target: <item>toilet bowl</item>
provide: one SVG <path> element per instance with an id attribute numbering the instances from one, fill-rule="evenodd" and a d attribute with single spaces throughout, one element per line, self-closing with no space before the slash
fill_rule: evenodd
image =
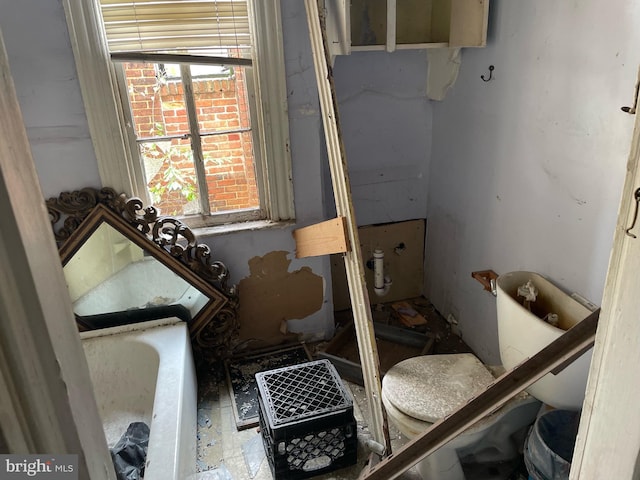
<path id="1" fill-rule="evenodd" d="M 481 420 L 419 463 L 418 468 L 424 479 L 445 480 L 461 480 L 465 478 L 459 459 L 472 454 L 477 463 L 501 461 L 516 457 L 510 438 L 534 421 L 542 402 L 556 408 L 579 410 L 583 401 L 591 355 L 588 351 L 557 375 L 549 374 L 515 397 L 495 412 Z M 453 354 L 414 357 L 397 364 L 386 373 L 382 382 L 382 397 L 389 419 L 408 439 L 413 438 L 484 390 L 495 379 L 488 370 L 473 354 Z M 532 272 L 511 272 L 497 278 L 497 316 L 499 348 L 503 368 L 509 370 L 532 356 L 591 313 L 589 309 L 542 276 Z M 517 290 L 530 281 L 537 293 L 537 297 L 524 306 Z M 551 313 L 557 315 L 557 326 L 550 325 L 541 318 Z"/>
<path id="2" fill-rule="evenodd" d="M 490 371 L 472 353 L 423 356 L 410 358 L 395 365 L 385 375 L 382 382 L 382 400 L 389 419 L 406 438 L 412 439 L 468 401 L 472 397 L 484 390 L 495 379 Z M 478 422 L 420 462 L 416 467 L 424 480 L 461 480 L 465 478 L 459 458 L 473 456 L 474 463 L 498 462 L 512 459 L 519 455 L 519 446 L 515 439 L 536 419 L 541 403 L 526 393 L 521 393 L 502 407 Z"/>

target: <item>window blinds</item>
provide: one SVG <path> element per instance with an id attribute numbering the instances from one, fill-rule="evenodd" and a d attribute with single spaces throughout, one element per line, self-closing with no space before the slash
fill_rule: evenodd
<path id="1" fill-rule="evenodd" d="M 180 52 L 201 53 L 204 49 L 217 56 L 246 57 L 250 55 L 250 36 L 247 0 L 100 0 L 107 41 L 110 52 Z"/>

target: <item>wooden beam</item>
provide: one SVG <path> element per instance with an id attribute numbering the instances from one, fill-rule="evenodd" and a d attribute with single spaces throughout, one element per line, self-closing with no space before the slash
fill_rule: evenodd
<path id="1" fill-rule="evenodd" d="M 306 9 L 321 110 L 337 215 L 345 217 L 348 237 L 351 248 L 344 256 L 359 353 L 362 366 L 366 396 L 370 411 L 369 426 L 374 441 L 390 452 L 390 442 L 385 413 L 381 398 L 381 382 L 379 370 L 379 360 L 375 338 L 370 303 L 366 286 L 364 266 L 361 259 L 361 251 L 348 177 L 345 151 L 339 127 L 337 100 L 332 76 L 329 70 L 330 56 L 323 20 L 319 13 L 317 0 L 305 0 Z"/>
<path id="2" fill-rule="evenodd" d="M 296 258 L 303 258 L 313 256 L 319 256 L 340 253 L 346 253 L 349 249 L 349 245 L 346 228 L 346 221 L 345 217 L 337 217 L 337 218 L 298 229 L 293 231 L 293 235 L 296 245 Z"/>
<path id="3" fill-rule="evenodd" d="M 484 417 L 503 405 L 520 392 L 574 356 L 576 352 L 583 351 L 593 345 L 600 311 L 599 309 L 570 329 L 535 355 L 501 376 L 478 395 L 447 417 L 434 424 L 430 428 L 407 444 L 394 455 L 382 461 L 371 468 L 367 467 L 361 472 L 360 480 L 389 480 L 397 477 Z"/>

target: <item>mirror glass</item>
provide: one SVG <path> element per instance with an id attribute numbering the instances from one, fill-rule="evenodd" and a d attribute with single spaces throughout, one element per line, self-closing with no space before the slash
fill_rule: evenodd
<path id="1" fill-rule="evenodd" d="M 191 321 L 208 302 L 208 298 L 202 292 L 182 278 L 108 224 L 102 223 L 72 257 L 64 267 L 64 272 L 75 312 L 88 327 L 95 328 L 109 326 L 118 320 L 116 315 L 106 315 L 118 312 L 125 313 L 129 319 L 142 318 L 167 313 L 171 316 L 178 316 L 186 321 Z"/>
<path id="2" fill-rule="evenodd" d="M 191 331 L 194 335 L 206 319 L 211 318 L 227 301 L 226 296 L 196 275 L 166 251 L 105 207 L 99 205 L 83 222 L 61 249 L 63 268 L 77 320 L 81 329 L 89 330 L 164 318 L 177 317 L 189 323 Z"/>

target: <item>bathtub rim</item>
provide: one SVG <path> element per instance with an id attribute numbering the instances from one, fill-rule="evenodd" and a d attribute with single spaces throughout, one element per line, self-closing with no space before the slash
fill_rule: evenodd
<path id="1" fill-rule="evenodd" d="M 89 339 L 98 337 L 109 336 L 146 330 L 159 327 L 173 325 L 185 322 L 177 317 L 168 317 L 161 319 L 153 320 L 123 325 L 79 332 L 81 340 Z"/>

